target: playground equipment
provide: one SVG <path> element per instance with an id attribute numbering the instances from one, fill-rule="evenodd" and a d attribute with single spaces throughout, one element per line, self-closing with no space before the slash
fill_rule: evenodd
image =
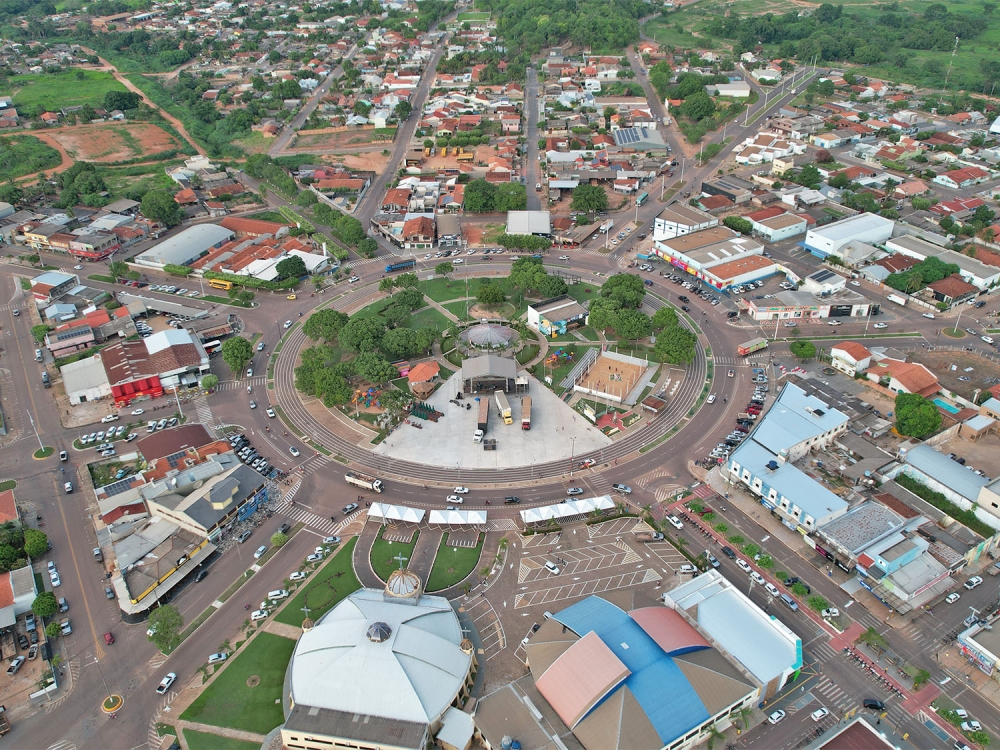
<path id="1" fill-rule="evenodd" d="M 568 362 L 572 362 L 574 359 L 574 353 L 560 348 L 556 350 L 547 357 L 546 362 L 547 365 L 553 367 L 557 366 L 561 363 Z"/>
<path id="2" fill-rule="evenodd" d="M 371 388 L 366 389 L 358 389 L 352 399 L 352 403 L 363 403 L 366 408 L 370 408 L 374 404 L 377 408 L 381 408 L 379 397 L 381 393 L 381 389 Z"/>

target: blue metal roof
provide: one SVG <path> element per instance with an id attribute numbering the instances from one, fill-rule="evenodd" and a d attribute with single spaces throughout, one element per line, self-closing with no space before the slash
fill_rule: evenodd
<path id="1" fill-rule="evenodd" d="M 559 612 L 554 618 L 581 636 L 594 632 L 631 672 L 624 682 L 641 706 L 664 744 L 668 745 L 709 718 L 708 712 L 695 690 L 670 655 L 666 652 L 622 609 L 596 596 L 591 596 Z"/>
<path id="2" fill-rule="evenodd" d="M 775 454 L 788 449 L 804 441 L 834 429 L 847 422 L 848 418 L 845 414 L 829 406 L 819 398 L 807 394 L 804 390 L 789 382 L 782 390 L 777 400 L 755 431 L 753 436 L 755 440 Z"/>
<path id="3" fill-rule="evenodd" d="M 973 503 L 977 501 L 982 487 L 990 483 L 990 479 L 979 475 L 927 445 L 919 445 L 908 450 L 903 460 L 918 471 L 939 482 Z"/>

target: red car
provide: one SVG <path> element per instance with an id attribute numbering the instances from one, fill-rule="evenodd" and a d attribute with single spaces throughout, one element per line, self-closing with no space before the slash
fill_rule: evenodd
<path id="1" fill-rule="evenodd" d="M 112 645 L 115 641 L 113 634 L 110 632 L 106 632 L 104 635 L 104 639 L 107 645 Z"/>

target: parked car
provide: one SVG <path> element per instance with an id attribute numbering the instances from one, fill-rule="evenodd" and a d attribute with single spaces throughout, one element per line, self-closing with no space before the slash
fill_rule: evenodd
<path id="1" fill-rule="evenodd" d="M 966 581 L 964 585 L 965 589 L 971 590 L 977 587 L 983 583 L 983 578 L 980 576 L 973 576 Z"/>
<path id="2" fill-rule="evenodd" d="M 227 652 L 212 653 L 208 659 L 208 664 L 215 664 L 224 661 L 229 657 Z"/>
<path id="3" fill-rule="evenodd" d="M 176 679 L 177 675 L 173 672 L 169 672 L 160 682 L 156 689 L 156 694 L 163 695 L 169 689 Z"/>
<path id="4" fill-rule="evenodd" d="M 779 709 L 770 714 L 768 718 L 768 723 L 774 725 L 775 725 L 781 721 L 786 717 L 786 712 Z"/>
<path id="5" fill-rule="evenodd" d="M 260 559 L 267 551 L 267 545 L 260 545 L 255 551 L 253 555 L 254 559 Z"/>

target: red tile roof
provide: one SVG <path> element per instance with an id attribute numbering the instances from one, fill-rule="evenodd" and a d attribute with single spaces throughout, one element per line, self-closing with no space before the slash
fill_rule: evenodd
<path id="1" fill-rule="evenodd" d="M 954 298 L 960 297 L 977 291 L 977 287 L 967 282 L 957 274 L 952 275 L 938 281 L 928 284 L 928 288 L 947 297 Z"/>
<path id="2" fill-rule="evenodd" d="M 238 236 L 260 236 L 264 234 L 275 234 L 281 229 L 288 225 L 279 223 L 238 217 L 227 216 L 220 221 L 219 225 L 234 232 Z"/>
<path id="3" fill-rule="evenodd" d="M 0 523 L 5 523 L 9 521 L 18 521 L 18 514 L 14 494 L 12 490 L 7 490 L 0 493 Z"/>

